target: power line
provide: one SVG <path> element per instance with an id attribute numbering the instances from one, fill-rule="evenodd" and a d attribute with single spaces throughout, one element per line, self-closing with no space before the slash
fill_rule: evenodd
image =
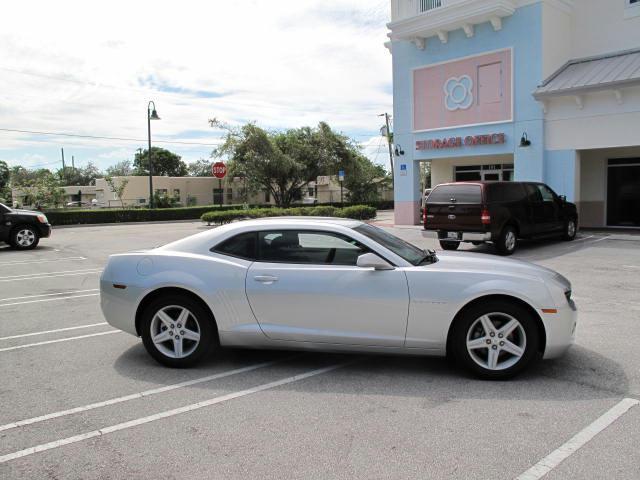
<path id="1" fill-rule="evenodd" d="M 90 139 L 126 141 L 144 142 L 148 139 L 140 139 L 120 137 L 113 137 L 93 135 L 76 134 L 60 132 L 51 132 L 27 130 L 0 128 L 0 131 L 17 133 L 21 133 L 39 135 L 59 136 Z M 219 146 L 223 141 L 216 143 L 193 142 L 162 140 L 154 139 L 154 143 L 175 144 L 201 146 L 213 146 L 211 147 Z"/>

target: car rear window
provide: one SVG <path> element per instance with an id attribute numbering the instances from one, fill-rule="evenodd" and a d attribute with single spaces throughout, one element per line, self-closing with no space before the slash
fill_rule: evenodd
<path id="1" fill-rule="evenodd" d="M 428 197 L 427 202 L 430 203 L 482 203 L 481 193 L 481 189 L 480 185 L 474 184 L 453 184 L 451 185 L 446 185 L 436 186 Z"/>

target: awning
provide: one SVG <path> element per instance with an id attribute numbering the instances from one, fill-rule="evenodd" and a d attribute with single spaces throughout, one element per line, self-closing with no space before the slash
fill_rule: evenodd
<path id="1" fill-rule="evenodd" d="M 541 100 L 550 96 L 577 95 L 590 91 L 597 90 L 615 89 L 625 86 L 640 85 L 640 49 L 626 51 L 593 57 L 571 60 L 558 70 L 540 85 L 533 94 L 535 98 Z"/>

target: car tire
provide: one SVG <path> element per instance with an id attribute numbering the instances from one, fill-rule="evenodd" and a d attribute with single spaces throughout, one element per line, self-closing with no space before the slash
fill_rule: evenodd
<path id="1" fill-rule="evenodd" d="M 450 241 L 440 240 L 439 242 L 442 249 L 445 250 L 454 251 L 452 250 L 457 250 L 460 244 L 460 242 L 456 241 Z"/>
<path id="2" fill-rule="evenodd" d="M 518 242 L 516 229 L 512 226 L 508 225 L 503 229 L 495 243 L 495 247 L 497 251 L 500 255 L 506 256 L 514 253 L 517 247 Z"/>
<path id="3" fill-rule="evenodd" d="M 490 380 L 505 380 L 513 377 L 525 369 L 539 357 L 540 336 L 537 324 L 531 312 L 514 302 L 492 300 L 477 304 L 463 311 L 457 319 L 451 334 L 450 345 L 454 358 L 458 364 L 481 379 Z"/>
<path id="4" fill-rule="evenodd" d="M 22 225 L 13 229 L 10 236 L 9 242 L 12 247 L 19 250 L 27 250 L 36 248 L 39 243 L 40 235 L 36 229 L 28 225 Z"/>
<path id="5" fill-rule="evenodd" d="M 563 236 L 563 240 L 570 241 L 574 240 L 577 234 L 577 220 L 574 218 L 569 218 L 565 224 Z"/>
<path id="6" fill-rule="evenodd" d="M 218 340 L 215 322 L 210 313 L 201 303 L 187 296 L 173 294 L 157 298 L 147 305 L 142 313 L 140 328 L 143 343 L 148 353 L 157 361 L 166 366 L 174 368 L 183 368 L 193 366 L 207 356 L 218 347 Z"/>

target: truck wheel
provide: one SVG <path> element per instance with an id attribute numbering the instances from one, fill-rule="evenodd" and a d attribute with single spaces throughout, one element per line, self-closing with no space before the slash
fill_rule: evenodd
<path id="1" fill-rule="evenodd" d="M 38 245 L 40 237 L 38 232 L 32 227 L 24 225 L 26 226 L 19 226 L 12 231 L 10 238 L 10 246 L 19 250 L 26 250 L 35 248 Z"/>
<path id="2" fill-rule="evenodd" d="M 439 242 L 442 249 L 445 250 L 457 250 L 460 244 L 460 242 L 456 241 L 450 241 L 440 240 Z"/>
<path id="3" fill-rule="evenodd" d="M 495 247 L 499 254 L 505 256 L 513 254 L 515 252 L 517 245 L 517 233 L 514 227 L 509 225 L 504 228 L 499 237 L 495 243 Z"/>
<path id="4" fill-rule="evenodd" d="M 567 241 L 570 241 L 575 239 L 577 232 L 577 223 L 575 218 L 570 218 L 566 223 L 563 235 L 563 239 Z"/>

